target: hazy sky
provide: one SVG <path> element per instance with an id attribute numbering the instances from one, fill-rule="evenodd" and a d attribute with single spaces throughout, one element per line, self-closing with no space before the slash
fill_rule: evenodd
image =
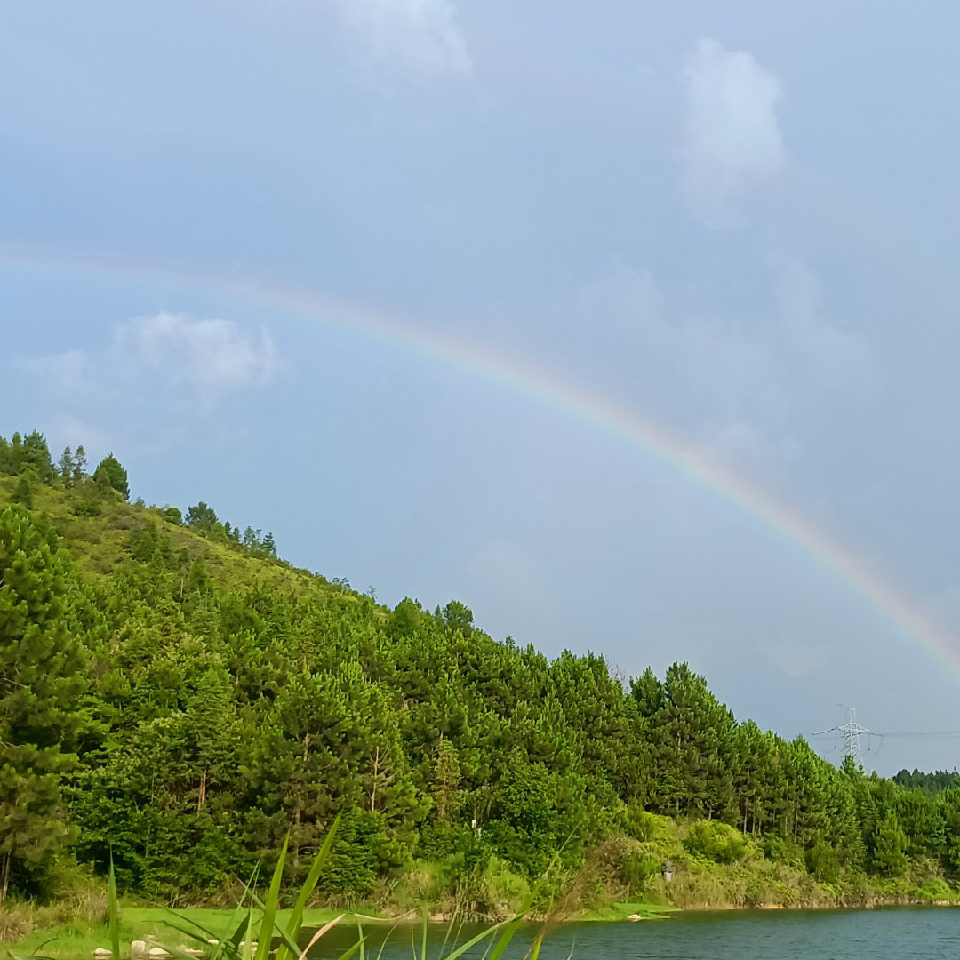
<path id="1" fill-rule="evenodd" d="M 394 603 L 409 594 L 429 606 L 460 598 L 489 632 L 548 652 L 599 650 L 625 675 L 687 659 L 739 715 L 790 736 L 835 726 L 849 702 L 874 731 L 960 731 L 960 670 L 936 659 L 883 609 L 782 534 L 675 466 L 499 381 L 350 324 L 375 312 L 402 336 L 489 351 L 654 422 L 692 456 L 710 455 L 839 542 L 856 569 L 893 583 L 916 609 L 960 638 L 960 546 L 955 500 L 960 484 L 960 278 L 960 68 L 956 3 L 847 2 L 566 2 L 534 0 L 169 0 L 157 4 L 0 1 L 0 434 L 40 428 L 56 451 L 82 441 L 92 460 L 113 450 L 128 468 L 135 497 L 184 506 L 205 498 L 226 520 L 274 531 L 282 556 Z M 874 740 L 867 763 L 880 770 L 956 766 L 960 739 Z"/>

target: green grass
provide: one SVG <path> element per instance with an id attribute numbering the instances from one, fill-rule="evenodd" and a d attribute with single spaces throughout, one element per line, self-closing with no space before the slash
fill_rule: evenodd
<path id="1" fill-rule="evenodd" d="M 125 906 L 121 901 L 119 931 L 121 952 L 127 954 L 132 940 L 155 938 L 159 944 L 176 946 L 185 944 L 187 938 L 169 924 L 175 920 L 174 914 L 190 923 L 218 931 L 226 930 L 236 911 L 228 909 L 194 907 L 172 910 L 164 908 Z M 111 949 L 109 924 L 76 920 L 36 930 L 24 938 L 0 946 L 16 956 L 24 956 L 38 952 L 48 956 L 70 958 L 87 958 L 97 947 Z M 325 908 L 304 910 L 302 925 L 306 928 L 321 927 L 339 915 L 341 911 Z M 293 910 L 285 909 L 278 912 L 277 922 L 284 927 L 289 921 Z"/>
<path id="2" fill-rule="evenodd" d="M 579 922 L 611 922 L 624 921 L 637 917 L 644 920 L 663 919 L 679 911 L 679 907 L 667 906 L 640 901 L 631 902 L 615 902 L 584 911 L 572 918 Z"/>

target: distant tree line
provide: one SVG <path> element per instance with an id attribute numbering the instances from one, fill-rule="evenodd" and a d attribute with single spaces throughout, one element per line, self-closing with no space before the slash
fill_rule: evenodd
<path id="1" fill-rule="evenodd" d="M 945 771 L 938 771 L 930 773 L 925 773 L 915 769 L 911 772 L 904 769 L 894 775 L 893 780 L 901 786 L 908 788 L 916 788 L 927 794 L 934 795 L 953 788 L 960 787 L 960 774 L 955 770 L 949 772 Z"/>

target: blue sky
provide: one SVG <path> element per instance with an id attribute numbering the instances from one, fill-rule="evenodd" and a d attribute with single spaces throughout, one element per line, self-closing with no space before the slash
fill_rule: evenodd
<path id="1" fill-rule="evenodd" d="M 41 428 L 56 450 L 82 442 L 94 457 L 113 450 L 129 468 L 135 497 L 183 506 L 205 498 L 225 519 L 272 530 L 286 558 L 394 602 L 410 594 L 429 606 L 461 598 L 486 630 L 547 651 L 598 649 L 624 674 L 688 659 L 739 714 L 790 736 L 832 726 L 851 702 L 875 731 L 960 731 L 959 679 L 802 551 L 676 470 L 491 380 L 323 317 L 295 317 L 263 292 L 275 287 L 343 301 L 433 335 L 498 351 L 656 421 L 691 449 L 717 457 L 840 540 L 860 565 L 894 582 L 918 607 L 960 638 L 960 550 L 953 515 L 960 474 L 956 443 L 960 220 L 956 6 L 932 2 L 921 19 L 898 3 L 508 3 L 502 0 L 242 0 L 145 5 L 55 2 L 5 5 L 0 51 L 0 433 Z M 888 741 L 869 760 L 879 768 L 955 766 L 960 741 Z M 258 295 L 228 294 L 216 276 Z"/>

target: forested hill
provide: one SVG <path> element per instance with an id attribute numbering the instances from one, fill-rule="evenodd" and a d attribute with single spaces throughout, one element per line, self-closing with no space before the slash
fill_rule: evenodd
<path id="1" fill-rule="evenodd" d="M 416 896 L 438 898 L 456 891 L 475 905 L 516 894 L 539 880 L 541 894 L 567 886 L 586 861 L 618 897 L 641 897 L 658 883 L 665 854 L 679 863 L 678 883 L 717 864 L 750 865 L 768 887 L 741 890 L 740 900 L 763 902 L 785 876 L 849 887 L 870 878 L 916 883 L 960 868 L 960 790 L 953 786 L 934 794 L 824 762 L 802 739 L 788 742 L 734 716 L 684 664 L 629 680 L 613 676 L 602 656 L 564 654 L 551 661 L 533 648 L 495 641 L 474 626 L 472 613 L 456 600 L 432 612 L 407 599 L 391 610 L 344 584 L 289 567 L 277 558 L 273 537 L 226 524 L 203 502 L 185 510 L 131 503 L 126 470 L 112 454 L 93 469 L 78 448 L 53 461 L 40 434 L 0 441 L 0 679 L 0 873 L 2 892 L 43 893 L 71 862 L 103 872 L 111 851 L 125 888 L 160 899 L 212 896 L 272 856 L 291 830 L 291 884 L 337 812 L 343 825 L 322 889 L 342 897 L 393 896 L 414 876 Z"/>

